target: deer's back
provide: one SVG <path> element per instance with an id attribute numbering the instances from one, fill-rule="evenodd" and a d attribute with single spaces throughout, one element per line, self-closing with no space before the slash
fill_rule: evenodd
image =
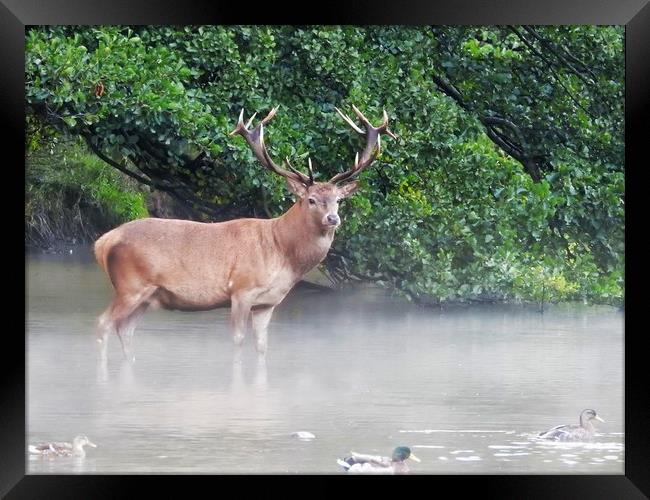
<path id="1" fill-rule="evenodd" d="M 270 250 L 274 242 L 269 220 L 257 219 L 243 219 L 218 223 L 202 223 L 182 220 L 147 218 L 129 222 L 103 235 L 95 244 L 95 252 L 97 260 L 107 273 L 116 289 L 137 289 L 147 285 L 159 287 L 171 296 L 184 297 L 190 302 L 202 307 L 228 298 L 234 280 L 240 282 L 248 276 L 266 276 L 279 264 Z"/>

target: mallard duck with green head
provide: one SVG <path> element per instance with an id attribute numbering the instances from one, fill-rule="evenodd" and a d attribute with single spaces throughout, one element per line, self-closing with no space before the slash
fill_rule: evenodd
<path id="1" fill-rule="evenodd" d="M 35 455 L 54 457 L 57 456 L 64 456 L 85 457 L 85 453 L 84 446 L 98 447 L 93 443 L 84 435 L 79 435 L 74 438 L 72 443 L 66 442 L 45 442 L 27 446 L 30 454 Z"/>
<path id="2" fill-rule="evenodd" d="M 556 441 L 587 441 L 593 438 L 595 429 L 591 421 L 596 420 L 602 422 L 606 422 L 592 409 L 585 409 L 580 413 L 580 424 L 571 424 L 559 425 L 539 434 L 538 437 L 544 439 Z"/>
<path id="3" fill-rule="evenodd" d="M 362 454 L 351 451 L 349 456 L 342 459 L 337 459 L 337 463 L 348 473 L 366 473 L 389 474 L 400 474 L 410 472 L 405 460 L 410 459 L 420 463 L 419 458 L 412 454 L 410 448 L 403 446 L 399 446 L 394 449 L 391 457 Z"/>

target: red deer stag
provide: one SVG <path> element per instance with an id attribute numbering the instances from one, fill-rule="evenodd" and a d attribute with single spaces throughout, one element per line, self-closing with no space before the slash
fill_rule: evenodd
<path id="1" fill-rule="evenodd" d="M 115 290 L 114 299 L 99 319 L 97 337 L 101 358 L 106 360 L 106 348 L 109 332 L 115 330 L 120 339 L 125 357 L 133 361 L 131 343 L 137 318 L 150 306 L 187 311 L 208 310 L 231 304 L 231 323 L 235 345 L 241 345 L 250 315 L 259 354 L 265 354 L 267 347 L 267 327 L 274 309 L 301 278 L 324 259 L 330 248 L 335 230 L 341 224 L 338 212 L 339 201 L 353 194 L 358 188 L 357 181 L 351 180 L 374 161 L 380 150 L 382 133 L 395 137 L 388 127 L 388 116 L 384 110 L 382 124 L 375 128 L 357 108 L 352 107 L 364 126 L 364 131 L 339 110 L 334 108 L 354 130 L 366 136 L 367 142 L 360 158 L 358 152 L 353 167 L 332 177 L 328 182 L 315 182 L 309 159 L 309 175 L 302 173 L 286 162 L 287 171 L 272 160 L 264 142 L 264 127 L 274 116 L 278 108 L 274 108 L 255 128 L 249 129 L 254 116 L 244 125 L 242 109 L 236 128 L 229 135 L 239 134 L 244 138 L 263 167 L 285 177 L 289 188 L 298 198 L 297 202 L 281 216 L 271 219 L 247 218 L 215 223 L 204 223 L 182 220 L 146 218 L 125 223 L 100 237 L 94 245 L 97 261 L 108 275 Z"/>

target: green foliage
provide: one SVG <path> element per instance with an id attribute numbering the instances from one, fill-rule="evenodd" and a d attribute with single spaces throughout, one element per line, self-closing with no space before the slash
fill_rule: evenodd
<path id="1" fill-rule="evenodd" d="M 472 299 L 539 299 L 544 288 L 544 300 L 577 299 L 612 302 L 622 300 L 624 254 L 623 87 L 622 28 L 589 26 L 539 27 L 535 33 L 545 38 L 528 46 L 514 30 L 503 27 L 272 27 L 246 26 L 140 27 L 33 27 L 27 32 L 26 77 L 27 116 L 35 131 L 27 144 L 40 144 L 50 131 L 84 137 L 91 146 L 155 187 L 174 190 L 178 197 L 220 219 L 243 215 L 281 214 L 292 202 L 282 179 L 260 168 L 242 138 L 228 136 L 242 107 L 263 114 L 279 103 L 279 112 L 264 131 L 273 158 L 289 157 L 298 168 L 311 156 L 320 181 L 350 166 L 363 141 L 334 113 L 334 105 L 348 112 L 354 103 L 374 122 L 386 108 L 398 140 L 385 139 L 380 159 L 361 175 L 363 189 L 340 208 L 343 222 L 326 265 L 398 289 L 411 297 L 441 300 Z M 507 153 L 486 135 L 485 117 L 502 117 L 515 125 L 493 129 L 518 143 L 522 153 Z M 462 99 L 454 99 L 440 91 L 440 78 L 452 83 Z M 523 159 L 540 157 L 538 177 Z M 112 197 L 107 186 L 100 196 Z"/>
<path id="2" fill-rule="evenodd" d="M 548 183 L 555 207 L 552 224 L 556 231 L 576 240 L 593 254 L 602 268 L 610 270 L 617 265 L 622 254 L 624 158 L 624 59 L 622 27 L 580 26 L 545 27 L 511 27 L 436 28 L 440 42 L 443 81 L 452 82 L 460 95 L 455 97 L 469 111 L 483 120 L 506 119 L 488 131 L 497 135 L 496 141 L 505 139 L 504 149 L 528 168 L 530 175 Z M 544 240 L 546 247 L 566 246 L 563 237 Z"/>
<path id="3" fill-rule="evenodd" d="M 102 232 L 127 221 L 148 216 L 144 194 L 134 181 L 130 180 L 86 150 L 81 144 L 54 141 L 51 146 L 37 149 L 28 156 L 26 162 L 26 235 L 28 244 L 47 246 L 55 244 L 59 241 L 92 241 Z"/>
<path id="4" fill-rule="evenodd" d="M 569 282 L 559 269 L 550 267 L 549 265 L 539 264 L 526 269 L 526 273 L 519 274 L 514 280 L 514 289 L 522 296 L 526 299 L 530 299 L 540 303 L 540 306 L 543 312 L 544 303 L 550 299 L 561 300 L 574 294 L 578 289 L 578 284 Z"/>

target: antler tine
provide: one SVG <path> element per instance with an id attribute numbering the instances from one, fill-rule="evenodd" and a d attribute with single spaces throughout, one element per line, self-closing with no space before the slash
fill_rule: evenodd
<path id="1" fill-rule="evenodd" d="M 268 115 L 261 121 L 261 124 L 265 124 L 269 122 L 275 115 L 278 109 L 279 109 L 279 105 L 278 105 L 270 111 Z"/>
<path id="2" fill-rule="evenodd" d="M 382 125 L 384 129 L 385 133 L 394 139 L 397 139 L 397 137 L 393 132 L 388 129 L 388 115 L 385 109 L 383 109 L 383 113 L 384 121 Z"/>
<path id="3" fill-rule="evenodd" d="M 360 128 L 347 116 L 343 113 L 337 108 L 335 106 L 335 109 L 342 118 L 356 131 L 361 134 L 367 133 Z"/>
<path id="4" fill-rule="evenodd" d="M 252 129 L 248 129 L 257 113 L 252 116 L 245 125 L 243 119 L 244 109 L 240 113 L 236 128 L 228 135 L 240 134 L 245 139 L 255 156 L 263 167 L 287 178 L 291 178 L 300 182 L 306 185 L 313 183 L 313 178 L 302 173 L 296 170 L 287 162 L 291 171 L 288 171 L 275 164 L 267 150 L 264 140 L 264 125 L 270 121 L 278 110 L 279 106 L 275 106 L 269 113 L 257 126 Z"/>
<path id="5" fill-rule="evenodd" d="M 346 171 L 335 175 L 329 182 L 334 183 L 343 181 L 355 176 L 370 165 L 375 160 L 379 154 L 381 149 L 381 135 L 386 134 L 393 138 L 397 137 L 388 128 L 388 114 L 383 109 L 383 122 L 378 127 L 374 127 L 370 122 L 356 106 L 352 105 L 354 111 L 365 127 L 365 132 L 360 129 L 356 124 L 336 108 L 337 111 L 354 130 L 365 135 L 366 135 L 366 145 L 359 159 L 359 153 L 357 153 L 353 167 Z"/>
<path id="6" fill-rule="evenodd" d="M 382 124 L 375 128 L 385 133 L 396 140 L 397 137 L 392 131 L 388 130 L 388 124 L 389 118 L 387 113 L 385 109 L 383 109 L 383 120 Z M 353 109 L 357 115 L 368 128 L 368 126 L 372 127 L 369 121 L 363 114 L 356 106 L 352 105 Z"/>
<path id="7" fill-rule="evenodd" d="M 295 168 L 291 164 L 288 158 L 289 157 L 285 157 L 285 163 L 291 171 L 298 175 L 302 176 L 303 174 Z"/>
<path id="8" fill-rule="evenodd" d="M 229 133 L 229 137 L 239 132 L 242 127 L 245 128 L 243 122 L 244 109 L 242 107 L 242 109 L 239 116 L 237 124 L 234 130 Z"/>
<path id="9" fill-rule="evenodd" d="M 314 182 L 314 176 L 312 168 L 311 160 L 309 157 L 308 159 L 309 184 L 313 184 Z M 285 157 L 285 162 L 289 169 L 295 173 L 301 176 L 304 176 L 304 174 L 293 167 L 290 162 L 288 158 L 289 157 Z"/>
<path id="10" fill-rule="evenodd" d="M 257 112 L 255 112 L 250 118 L 248 122 L 246 123 L 245 127 L 247 130 L 250 126 L 253 120 L 257 114 Z"/>
<path id="11" fill-rule="evenodd" d="M 354 105 L 352 105 L 352 107 L 355 113 L 361 119 L 365 126 L 366 125 L 370 125 L 370 123 L 369 121 L 358 108 Z"/>
<path id="12" fill-rule="evenodd" d="M 314 182 L 314 176 L 312 167 L 312 163 L 310 157 L 308 157 L 308 169 L 310 180 L 313 185 Z"/>

